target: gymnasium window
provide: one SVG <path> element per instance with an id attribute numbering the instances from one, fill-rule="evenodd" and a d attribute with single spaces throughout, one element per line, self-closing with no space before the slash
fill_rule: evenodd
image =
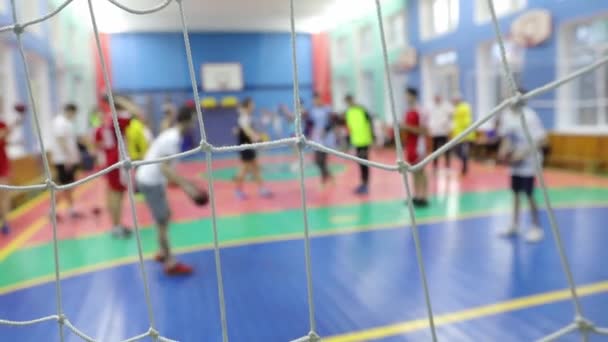
<path id="1" fill-rule="evenodd" d="M 502 70 L 502 63 L 500 55 L 500 49 L 497 42 L 482 46 L 482 50 L 481 63 L 479 72 L 479 76 L 481 83 L 478 89 L 479 108 L 484 114 L 488 112 L 511 95 L 509 83 Z M 504 40 L 504 46 L 510 68 L 516 83 L 521 85 L 521 76 L 523 64 L 524 53 L 524 49 L 516 44 L 509 40 Z"/>
<path id="2" fill-rule="evenodd" d="M 494 7 L 497 17 L 499 17 L 511 14 L 526 7 L 526 0 L 502 0 L 498 1 L 494 1 Z M 475 18 L 477 22 L 486 22 L 491 20 L 491 15 L 487 0 L 476 0 L 475 13 Z"/>
<path id="3" fill-rule="evenodd" d="M 566 99 L 564 103 L 568 113 L 575 115 L 564 115 L 564 119 L 561 123 L 563 127 L 578 128 L 596 130 L 608 130 L 608 67 L 604 65 L 591 72 L 587 73 L 567 84 L 564 93 Z M 572 72 L 591 63 L 604 56 L 608 55 L 608 17 L 604 17 L 571 26 L 566 32 L 565 43 L 565 67 L 561 69 L 566 73 Z"/>
<path id="4" fill-rule="evenodd" d="M 348 38 L 347 36 L 341 36 L 334 39 L 333 49 L 333 53 L 332 53 L 335 64 L 340 64 L 348 61 L 349 57 L 349 53 Z"/>
<path id="5" fill-rule="evenodd" d="M 374 43 L 373 34 L 373 30 L 371 24 L 367 24 L 359 29 L 359 34 L 358 41 L 359 55 L 362 56 L 369 55 L 373 50 L 373 41 Z"/>
<path id="6" fill-rule="evenodd" d="M 17 10 L 17 18 L 20 23 L 37 19 L 42 16 L 42 12 L 40 6 L 40 1 L 15 1 Z M 42 33 L 42 23 L 32 25 L 27 27 L 26 32 L 31 32 L 37 35 Z"/>
<path id="7" fill-rule="evenodd" d="M 386 24 L 386 29 L 387 47 L 390 49 L 401 47 L 406 45 L 407 36 L 406 31 L 406 27 L 405 12 L 399 12 L 390 16 L 385 20 Z"/>
<path id="8" fill-rule="evenodd" d="M 441 95 L 445 100 L 450 100 L 460 93 L 460 82 L 458 64 L 458 54 L 454 51 L 446 51 L 426 58 L 424 63 L 423 84 L 425 84 L 424 92 L 425 96 L 425 103 L 431 103 L 431 100 L 434 95 Z"/>
<path id="9" fill-rule="evenodd" d="M 422 0 L 420 5 L 421 15 L 421 30 L 423 39 L 428 39 L 436 36 L 454 31 L 458 27 L 459 19 L 459 0 Z"/>

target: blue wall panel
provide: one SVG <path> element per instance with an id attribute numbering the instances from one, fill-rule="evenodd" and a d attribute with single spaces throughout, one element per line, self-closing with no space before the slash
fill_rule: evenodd
<path id="1" fill-rule="evenodd" d="M 291 42 L 290 35 L 285 33 L 190 33 L 190 39 L 198 86 L 200 91 L 200 71 L 203 63 L 224 62 L 238 62 L 243 66 L 244 91 L 201 94 L 201 96 L 213 96 L 219 99 L 230 94 L 242 98 L 249 96 L 255 100 L 258 108 L 275 110 L 280 103 L 293 107 L 293 88 Z M 176 104 L 182 103 L 184 99 L 192 98 L 191 84 L 188 69 L 183 38 L 181 33 L 129 33 L 112 35 L 110 49 L 112 63 L 113 87 L 115 91 L 129 94 L 150 96 L 155 104 L 149 111 L 155 128 L 160 120 L 160 104 L 166 96 L 171 96 Z M 312 48 L 310 35 L 302 34 L 297 36 L 297 52 L 301 97 L 309 104 L 312 96 Z M 235 143 L 230 136 L 215 143 L 223 145 Z"/>
<path id="2" fill-rule="evenodd" d="M 113 85 L 116 90 L 132 92 L 185 90 L 191 86 L 182 34 L 176 33 L 133 33 L 111 35 L 111 53 L 113 76 Z M 289 34 L 271 33 L 192 33 L 190 37 L 193 57 L 198 84 L 200 87 L 200 68 L 203 63 L 216 62 L 239 62 L 243 67 L 245 89 L 282 88 L 291 88 L 292 83 L 291 43 Z M 310 35 L 299 35 L 297 39 L 298 61 L 301 85 L 308 88 L 312 82 L 312 51 Z"/>

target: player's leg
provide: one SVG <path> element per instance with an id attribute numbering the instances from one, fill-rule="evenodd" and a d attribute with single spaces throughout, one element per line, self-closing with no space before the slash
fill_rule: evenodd
<path id="1" fill-rule="evenodd" d="M 169 225 L 171 214 L 167 199 L 166 188 L 162 185 L 151 185 L 139 184 L 139 189 L 144 196 L 147 204 L 152 213 L 156 224 L 159 251 L 155 258 L 159 262 L 164 263 L 165 272 L 170 275 L 176 275 L 189 274 L 193 271 L 191 267 L 177 261 L 172 254 L 168 235 Z"/>
<path id="2" fill-rule="evenodd" d="M 428 206 L 428 196 L 429 198 L 428 189 L 428 177 L 424 169 L 419 170 L 420 176 L 420 192 L 419 192 L 422 206 Z"/>
<path id="3" fill-rule="evenodd" d="M 459 146 L 459 150 L 460 158 L 462 162 L 462 166 L 461 173 L 464 177 L 468 172 L 468 164 L 470 144 L 469 142 L 462 142 Z"/>
<path id="4" fill-rule="evenodd" d="M 124 198 L 124 193 L 126 190 L 120 179 L 119 170 L 114 170 L 108 173 L 107 205 L 107 209 L 110 215 L 112 227 L 112 235 L 115 237 L 121 237 L 125 238 L 130 236 L 132 232 L 122 224 L 122 214 Z"/>
<path id="5" fill-rule="evenodd" d="M 117 237 L 130 237 L 132 231 L 122 224 L 122 215 L 123 211 L 124 195 L 127 190 L 127 177 L 130 177 L 129 173 L 123 169 L 118 169 L 109 173 L 109 183 L 110 197 L 112 198 L 112 202 L 110 206 L 112 211 L 112 234 Z M 137 188 L 137 184 L 135 183 L 135 188 Z"/>
<path id="6" fill-rule="evenodd" d="M 427 181 L 426 174 L 424 170 L 420 170 L 413 173 L 414 190 L 414 194 L 413 203 L 416 207 L 424 207 L 428 206 Z"/>
<path id="7" fill-rule="evenodd" d="M 331 178 L 327 165 L 327 154 L 321 151 L 315 151 L 314 153 L 315 163 L 317 166 L 319 170 L 321 177 L 321 181 L 324 186 L 328 180 L 329 182 L 330 176 Z"/>
<path id="8" fill-rule="evenodd" d="M 544 233 L 540 225 L 539 210 L 535 199 L 533 195 L 534 191 L 534 177 L 525 177 L 525 191 L 528 201 L 530 208 L 530 213 L 532 222 L 532 226 L 528 230 L 526 234 L 526 240 L 529 242 L 537 242 L 543 239 Z"/>
<path id="9" fill-rule="evenodd" d="M 449 169 L 451 165 L 451 151 L 449 150 L 447 150 L 444 154 L 446 168 L 448 168 Z M 449 139 L 448 136 L 442 136 L 441 139 L 440 146 L 442 146 L 448 143 Z"/>
<path id="10" fill-rule="evenodd" d="M 248 163 L 248 167 L 253 178 L 258 187 L 259 195 L 266 198 L 272 197 L 272 193 L 266 188 L 265 188 L 261 172 L 261 168 L 256 158 Z"/>
<path id="11" fill-rule="evenodd" d="M 0 190 L 0 227 L 2 234 L 6 235 L 10 233 L 10 230 L 8 222 L 8 214 L 10 210 L 10 192 L 6 190 Z M 4 176 L 0 178 L 0 184 L 9 184 L 9 178 Z"/>
<path id="12" fill-rule="evenodd" d="M 245 199 L 247 197 L 243 191 L 243 185 L 245 178 L 249 172 L 248 161 L 248 151 L 240 151 L 241 164 L 237 173 L 234 179 L 236 188 L 236 196 L 241 199 Z"/>
<path id="13" fill-rule="evenodd" d="M 501 232 L 501 235 L 505 237 L 509 237 L 514 235 L 518 233 L 519 229 L 520 203 L 520 193 L 522 190 L 522 184 L 521 177 L 513 175 L 511 178 L 511 186 L 513 201 L 512 219 L 511 223 L 505 230 Z"/>
<path id="14" fill-rule="evenodd" d="M 358 194 L 367 194 L 369 190 L 368 188 L 369 180 L 369 166 L 363 164 L 359 164 L 360 172 L 361 183 L 359 187 L 354 191 Z M 357 157 L 365 160 L 369 160 L 369 147 L 357 147 L 356 152 Z"/>
<path id="15" fill-rule="evenodd" d="M 75 207 L 74 194 L 74 188 L 70 188 L 65 190 L 64 189 L 66 201 L 68 206 L 68 213 L 71 218 L 80 218 L 84 216 L 81 212 L 76 211 Z M 73 165 L 66 169 L 66 178 L 62 184 L 70 184 L 76 181 L 77 165 Z"/>
<path id="16" fill-rule="evenodd" d="M 64 201 L 68 203 L 68 208 L 71 209 L 73 203 L 70 202 L 71 196 L 68 196 L 68 191 L 56 191 L 55 201 L 56 213 L 55 211 L 56 218 L 59 222 L 61 220 L 62 216 L 59 214 L 58 209 L 62 202 Z M 69 183 L 68 170 L 64 164 L 56 164 L 55 167 L 56 171 L 57 183 L 59 185 L 64 185 Z M 49 211 L 49 215 L 53 215 L 51 211 Z"/>
<path id="17" fill-rule="evenodd" d="M 434 152 L 441 147 L 442 137 L 438 136 L 433 136 L 432 139 L 432 151 Z M 439 161 L 439 158 L 435 158 L 433 161 L 433 169 L 436 170 L 437 170 Z"/>

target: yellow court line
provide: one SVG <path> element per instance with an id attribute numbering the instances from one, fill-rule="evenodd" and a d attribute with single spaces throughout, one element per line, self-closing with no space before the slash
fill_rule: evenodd
<path id="1" fill-rule="evenodd" d="M 61 276 L 62 280 L 92 272 L 108 269 L 135 263 L 139 260 L 138 256 L 129 256 L 120 258 L 61 272 Z M 311 232 L 311 238 L 315 238 L 344 235 L 373 231 L 399 229 L 403 229 L 403 227 L 396 227 L 405 221 L 390 224 L 376 225 L 371 224 L 355 226 L 345 229 L 341 228 L 331 229 L 319 232 Z M 230 248 L 258 244 L 292 241 L 302 239 L 304 232 L 274 236 L 244 239 L 222 242 L 219 248 Z M 5 294 L 54 281 L 54 275 L 48 275 L 26 280 L 0 288 L 0 296 Z M 173 249 L 176 255 L 209 250 L 213 250 L 213 244 L 208 243 L 184 247 L 180 247 Z M 578 208 L 601 208 L 608 207 L 608 202 L 578 203 L 570 204 L 564 203 L 559 206 L 554 206 L 555 209 L 569 208 L 576 204 Z M 481 212 L 463 214 L 457 217 L 450 217 L 449 220 L 462 220 L 485 217 L 491 214 L 497 214 L 505 211 Z M 420 224 L 431 224 L 445 221 L 446 217 L 430 217 L 429 219 L 417 221 Z M 152 259 L 154 253 L 144 254 L 144 260 Z"/>
<path id="2" fill-rule="evenodd" d="M 25 245 L 29 240 L 33 236 L 43 228 L 49 220 L 46 212 L 42 212 L 38 218 L 31 224 L 23 230 L 7 244 L 4 248 L 0 249 L 0 263 L 6 259 L 11 254 Z M 24 211 L 32 209 L 36 205 L 40 203 L 46 198 L 45 194 L 48 196 L 46 192 L 31 201 L 25 204 L 16 210 L 20 210 L 16 215 L 23 215 Z M 88 182 L 75 190 L 73 195 L 77 198 L 94 184 L 93 182 Z M 57 209 L 62 210 L 66 207 L 65 203 L 61 203 Z M 24 206 L 27 208 L 21 210 Z M 11 218 L 10 213 L 8 218 Z M 35 201 L 35 203 L 30 203 Z"/>
<path id="3" fill-rule="evenodd" d="M 549 292 L 518 298 L 497 303 L 445 314 L 434 316 L 436 326 L 442 326 L 490 316 L 549 304 L 567 300 L 571 298 L 571 293 L 569 289 Z M 395 324 L 339 335 L 322 338 L 326 342 L 354 342 L 367 341 L 399 335 L 405 334 L 424 329 L 429 328 L 428 318 L 423 318 Z M 577 294 L 580 296 L 586 296 L 608 292 L 608 281 L 604 281 L 583 286 L 577 287 Z"/>

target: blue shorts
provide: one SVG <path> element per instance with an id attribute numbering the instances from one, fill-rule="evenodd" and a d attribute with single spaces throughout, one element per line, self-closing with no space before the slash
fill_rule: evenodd
<path id="1" fill-rule="evenodd" d="M 534 191 L 535 180 L 535 176 L 520 176 L 512 175 L 511 180 L 511 187 L 513 192 L 517 194 L 520 193 L 524 193 L 530 197 Z"/>

